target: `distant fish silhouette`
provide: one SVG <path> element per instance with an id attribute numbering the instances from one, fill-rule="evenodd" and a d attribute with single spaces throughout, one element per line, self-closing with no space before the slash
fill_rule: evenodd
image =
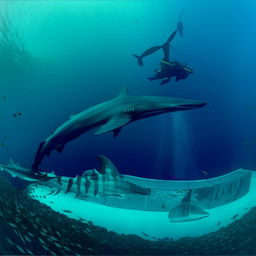
<path id="1" fill-rule="evenodd" d="M 208 176 L 208 172 L 205 170 L 203 170 L 202 173 L 206 176 Z"/>
<path id="2" fill-rule="evenodd" d="M 204 218 L 209 216 L 209 213 L 197 206 L 191 203 L 191 200 L 192 190 L 189 190 L 185 197 L 183 199 L 180 205 L 170 210 L 168 215 L 170 222 L 185 222 L 197 220 Z"/>
<path id="3" fill-rule="evenodd" d="M 177 29 L 181 37 L 183 37 L 183 32 L 184 28 L 183 23 L 181 20 L 184 10 L 183 8 L 179 15 L 179 20 L 177 24 Z"/>

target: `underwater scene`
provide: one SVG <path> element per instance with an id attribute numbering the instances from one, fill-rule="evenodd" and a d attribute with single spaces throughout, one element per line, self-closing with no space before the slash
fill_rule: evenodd
<path id="1" fill-rule="evenodd" d="M 1 0 L 0 8 L 0 255 L 256 255 L 256 155 L 255 50 L 256 0 L 248 0 L 33 0 Z"/>

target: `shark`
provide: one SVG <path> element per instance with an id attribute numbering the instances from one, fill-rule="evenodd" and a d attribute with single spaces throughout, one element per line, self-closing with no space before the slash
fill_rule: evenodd
<path id="1" fill-rule="evenodd" d="M 170 210 L 168 215 L 170 222 L 186 222 L 198 220 L 205 218 L 209 216 L 209 213 L 193 203 L 191 203 L 192 189 L 190 189 L 186 194 L 182 200 L 180 205 Z"/>
<path id="2" fill-rule="evenodd" d="M 100 164 L 99 170 L 93 169 L 84 171 L 82 175 L 74 177 L 58 176 L 53 172 L 48 173 L 42 172 L 35 174 L 32 169 L 28 169 L 23 167 L 11 160 L 7 165 L 0 164 L 0 171 L 5 171 L 14 177 L 17 177 L 23 180 L 28 181 L 34 184 L 46 186 L 50 188 L 49 194 L 56 195 L 60 193 L 60 192 L 65 194 L 72 193 L 77 197 L 81 199 L 91 197 L 103 197 L 110 196 L 124 199 L 127 194 L 137 194 L 146 196 L 151 194 L 151 189 L 143 187 L 128 181 L 124 180 L 123 176 L 121 175 L 114 164 L 106 157 L 99 154 L 97 158 Z"/>
<path id="3" fill-rule="evenodd" d="M 39 145 L 39 146 L 32 165 L 32 169 L 36 172 L 38 168 L 45 156 L 49 156 L 52 151 L 55 150 L 62 152 L 66 143 L 95 128 L 99 128 L 93 135 L 101 135 L 112 131 L 115 138 L 118 135 L 123 127 L 135 121 L 170 112 L 189 110 L 200 108 L 206 105 L 206 102 L 181 98 L 164 97 L 154 96 L 140 96 L 130 95 L 126 86 L 124 86 L 119 94 L 114 98 L 91 107 L 77 114 L 72 116 L 65 122 L 61 125 Z"/>

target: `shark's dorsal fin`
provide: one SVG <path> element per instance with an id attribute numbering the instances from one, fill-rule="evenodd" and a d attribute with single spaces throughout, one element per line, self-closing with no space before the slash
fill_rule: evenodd
<path id="1" fill-rule="evenodd" d="M 119 173 L 117 169 L 113 163 L 106 157 L 102 155 L 98 155 L 97 158 L 100 163 L 99 173 L 100 172 L 102 174 L 106 174 L 106 169 L 110 170 L 110 175 L 114 177 L 120 176 L 119 175 Z"/>
<path id="2" fill-rule="evenodd" d="M 192 190 L 191 188 L 187 193 L 182 200 L 182 203 L 190 203 L 191 202 Z"/>
<path id="3" fill-rule="evenodd" d="M 19 165 L 15 163 L 12 158 L 10 158 L 8 164 L 10 166 L 16 166 Z"/>
<path id="4" fill-rule="evenodd" d="M 124 85 L 119 93 L 117 97 L 121 97 L 126 96 L 130 94 L 126 85 Z"/>
<path id="5" fill-rule="evenodd" d="M 116 117 L 112 118 L 105 124 L 100 127 L 94 134 L 95 135 L 100 135 L 109 132 L 113 131 L 114 132 L 114 136 L 117 136 L 119 134 L 121 127 L 127 124 L 131 121 L 131 118 L 127 117 L 128 116 L 124 117 L 123 116 L 121 117 Z"/>

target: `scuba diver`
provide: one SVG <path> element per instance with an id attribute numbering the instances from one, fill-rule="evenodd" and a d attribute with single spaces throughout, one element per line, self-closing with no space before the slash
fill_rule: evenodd
<path id="1" fill-rule="evenodd" d="M 176 34 L 178 29 L 176 29 L 168 39 L 162 48 L 164 53 L 164 57 L 160 62 L 160 69 L 155 70 L 156 73 L 155 76 L 149 78 L 150 81 L 162 79 L 165 79 L 161 82 L 161 86 L 167 83 L 171 80 L 172 76 L 176 78 L 176 82 L 180 80 L 185 79 L 191 74 L 193 73 L 193 70 L 185 65 L 182 64 L 177 61 L 175 61 L 171 62 L 169 58 L 170 48 L 170 44 L 171 40 L 175 37 Z"/>
<path id="2" fill-rule="evenodd" d="M 151 81 L 155 80 L 164 79 L 161 83 L 161 85 L 163 85 L 169 82 L 171 82 L 170 81 L 172 77 L 176 77 L 176 82 L 180 80 L 185 79 L 191 74 L 193 73 L 193 70 L 185 65 L 182 64 L 176 61 L 172 62 L 161 60 L 160 63 L 161 68 L 157 70 L 155 76 L 147 78 Z"/>
<path id="3" fill-rule="evenodd" d="M 183 80 L 181 79 L 186 79 L 189 75 L 193 73 L 193 70 L 185 65 L 182 64 L 177 61 L 175 61 L 171 62 L 169 57 L 171 44 L 170 46 L 170 44 L 175 37 L 178 31 L 181 37 L 183 37 L 183 24 L 181 20 L 182 14 L 183 14 L 183 10 L 182 10 L 179 16 L 179 20 L 177 24 L 177 28 L 170 36 L 164 44 L 160 46 L 155 46 L 150 48 L 141 54 L 140 56 L 134 55 L 133 56 L 137 58 L 137 59 L 139 66 L 143 66 L 143 63 L 142 59 L 147 56 L 152 54 L 160 49 L 162 49 L 164 54 L 164 58 L 160 61 L 160 69 L 155 70 L 156 74 L 153 76 L 148 78 L 151 81 L 160 79 L 164 79 L 161 83 L 162 86 L 170 81 L 172 77 L 176 77 L 176 81 Z"/>

